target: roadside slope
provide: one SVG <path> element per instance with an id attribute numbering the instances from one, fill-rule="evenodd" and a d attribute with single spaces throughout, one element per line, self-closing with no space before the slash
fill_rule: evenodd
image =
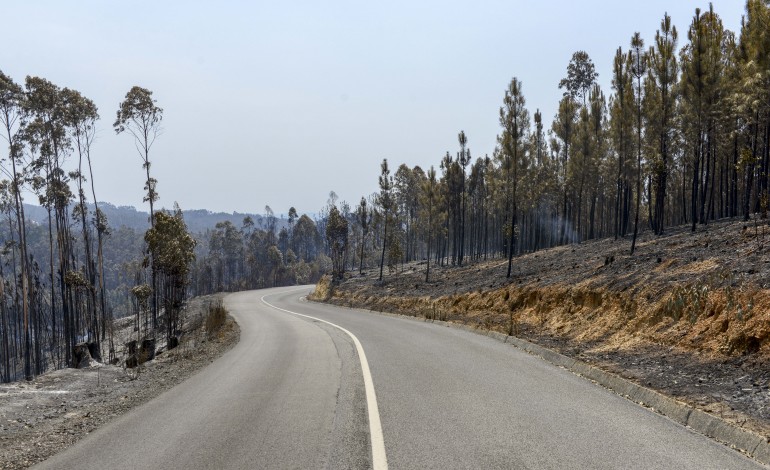
<path id="1" fill-rule="evenodd" d="M 0 469 L 6 470 L 27 468 L 73 445 L 97 429 L 187 379 L 238 343 L 240 328 L 229 315 L 224 324 L 212 335 L 207 335 L 203 318 L 210 303 L 221 296 L 206 296 L 192 299 L 186 311 L 186 332 L 179 347 L 159 355 L 154 360 L 144 363 L 138 375 L 134 370 L 129 376 L 120 365 L 99 365 L 86 369 L 61 369 L 38 376 L 31 382 L 24 381 L 0 385 L 0 416 L 4 417 L 0 425 Z"/>
<path id="2" fill-rule="evenodd" d="M 629 241 L 607 239 L 545 250 L 515 258 L 513 277 L 505 279 L 505 261 L 473 261 L 462 267 L 431 267 L 431 279 L 425 283 L 425 262 L 408 265 L 379 283 L 374 269 L 362 277 L 356 273 L 330 291 L 328 284 L 320 284 L 317 297 L 335 304 L 457 322 L 481 329 L 513 334 L 593 364 L 647 386 L 765 436 L 770 436 L 770 371 L 765 365 L 770 355 L 770 252 L 764 247 L 770 243 L 770 229 L 764 224 L 727 221 L 701 227 L 694 234 L 684 227 L 675 228 L 662 238 L 642 233 L 635 256 L 629 256 Z"/>

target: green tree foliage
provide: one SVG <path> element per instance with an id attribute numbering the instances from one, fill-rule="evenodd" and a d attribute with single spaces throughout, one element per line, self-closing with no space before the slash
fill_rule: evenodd
<path id="1" fill-rule="evenodd" d="M 140 156 L 146 175 L 145 188 L 146 194 L 144 201 L 149 203 L 150 211 L 150 223 L 153 227 L 155 222 L 154 213 L 154 204 L 159 196 L 156 189 L 157 180 L 151 177 L 150 172 L 151 163 L 149 157 L 150 150 L 161 131 L 161 123 L 163 115 L 163 109 L 157 106 L 150 90 L 137 86 L 133 86 L 126 95 L 124 100 L 120 103 L 113 126 L 116 133 L 120 134 L 127 131 L 133 136 L 136 149 Z M 158 307 L 156 274 L 153 269 L 152 276 L 153 295 L 151 299 L 151 307 L 154 326 L 157 326 Z"/>
<path id="2" fill-rule="evenodd" d="M 434 208 L 436 199 L 438 194 L 437 185 L 436 172 L 432 165 L 427 174 L 427 179 L 423 182 L 422 193 L 423 194 L 421 202 L 427 211 L 427 219 L 428 223 L 426 228 L 427 238 L 426 275 L 425 282 L 429 282 L 430 268 L 430 262 L 432 246 L 436 229 L 434 222 Z"/>
<path id="3" fill-rule="evenodd" d="M 691 206 L 692 228 L 693 232 L 698 222 L 705 223 L 713 216 L 715 169 L 718 147 L 716 134 L 717 114 L 721 106 L 722 79 L 724 62 L 722 57 L 724 32 L 721 21 L 712 8 L 704 14 L 697 8 L 688 32 L 689 43 L 681 51 L 682 76 L 681 85 L 683 95 L 684 131 L 687 136 L 692 164 Z"/>
<path id="4" fill-rule="evenodd" d="M 379 177 L 379 182 L 380 192 L 377 201 L 382 211 L 383 221 L 382 251 L 381 255 L 380 266 L 379 280 L 382 281 L 386 250 L 392 242 L 388 237 L 388 227 L 390 224 L 390 214 L 394 205 L 393 194 L 392 196 L 393 180 L 388 165 L 387 159 L 383 159 L 381 166 L 381 173 Z"/>
<path id="5" fill-rule="evenodd" d="M 611 145 L 614 150 L 614 158 L 617 163 L 614 216 L 613 226 L 615 239 L 627 234 L 629 226 L 631 195 L 630 181 L 631 177 L 629 164 L 631 157 L 633 126 L 633 80 L 631 72 L 630 56 L 623 53 L 622 48 L 618 47 L 613 63 L 613 71 L 612 86 L 615 93 L 610 100 L 610 127 Z"/>
<path id="6" fill-rule="evenodd" d="M 362 197 L 359 204 L 356 209 L 356 221 L 360 229 L 360 241 L 359 270 L 359 274 L 363 274 L 363 266 L 365 255 L 366 238 L 372 221 L 372 214 L 371 210 L 367 208 L 367 203 L 366 198 Z"/>
<path id="7" fill-rule="evenodd" d="M 26 126 L 25 117 L 25 98 L 22 87 L 17 84 L 9 77 L 0 71 L 0 121 L 3 125 L 5 131 L 3 136 L 8 146 L 8 160 L 11 165 L 10 171 L 5 169 L 6 176 L 10 178 L 10 184 L 5 185 L 6 191 L 10 192 L 13 199 L 13 204 L 6 204 L 6 212 L 10 213 L 12 207 L 15 212 L 16 232 L 14 236 L 16 244 L 19 248 L 20 260 L 21 302 L 24 325 L 25 351 L 24 357 L 25 363 L 25 373 L 28 378 L 31 373 L 31 341 L 29 330 L 30 271 L 27 251 L 26 228 L 23 207 L 22 189 L 26 173 L 24 166 L 23 153 L 23 131 Z M 2 311 L 3 343 L 3 366 L 2 380 L 6 382 L 11 380 L 11 359 L 10 322 L 9 316 L 3 307 Z"/>
<path id="8" fill-rule="evenodd" d="M 527 155 L 524 150 L 524 141 L 529 125 L 529 114 L 525 107 L 525 100 L 523 95 L 521 82 L 514 77 L 505 93 L 503 104 L 499 113 L 499 121 L 503 131 L 499 138 L 501 163 L 505 175 L 510 221 L 508 253 L 508 266 L 507 277 L 511 276 L 512 260 L 516 247 L 516 237 L 518 217 L 518 199 L 517 190 L 519 186 L 520 179 L 524 177 L 528 167 Z"/>
<path id="9" fill-rule="evenodd" d="M 560 243 L 566 243 L 577 239 L 569 223 L 573 209 L 569 201 L 568 166 L 572 155 L 571 151 L 576 132 L 576 118 L 578 105 L 570 95 L 561 98 L 557 115 L 552 124 L 552 133 L 553 139 L 551 145 L 558 158 L 560 183 L 560 187 L 562 194 L 562 203 L 560 231 Z"/>
<path id="10" fill-rule="evenodd" d="M 318 253 L 318 241 L 320 237 L 318 230 L 314 221 L 304 213 L 298 220 L 293 232 L 292 245 L 294 250 L 300 258 L 307 262 L 316 257 Z"/>
<path id="11" fill-rule="evenodd" d="M 333 265 L 332 272 L 332 276 L 336 279 L 342 279 L 345 270 L 344 261 L 344 256 L 346 252 L 348 244 L 348 222 L 340 213 L 336 206 L 331 206 L 326 226 L 325 233 L 330 252 Z"/>
<path id="12" fill-rule="evenodd" d="M 646 95 L 648 115 L 647 134 L 654 137 L 654 150 L 650 157 L 650 168 L 654 182 L 654 202 L 649 201 L 652 208 L 651 227 L 658 236 L 664 232 L 664 214 L 672 145 L 675 129 L 675 107 L 677 96 L 678 66 L 676 54 L 678 35 L 676 28 L 672 26 L 670 17 L 666 14 L 662 20 L 660 28 L 656 33 L 655 46 L 650 49 L 649 56 L 650 64 L 649 91 Z"/>
<path id="13" fill-rule="evenodd" d="M 226 290 L 236 289 L 242 272 L 242 268 L 240 264 L 243 260 L 243 242 L 244 232 L 240 231 L 229 221 L 224 221 L 216 224 L 215 229 L 209 239 L 209 252 L 210 260 L 214 265 L 214 270 L 217 278 L 215 282 Z"/>
<path id="14" fill-rule="evenodd" d="M 743 172 L 744 188 L 742 205 L 744 219 L 748 220 L 752 212 L 763 211 L 767 207 L 768 195 L 767 175 L 770 170 L 770 96 L 770 33 L 767 28 L 770 23 L 770 6 L 760 0 L 749 0 L 746 5 L 746 15 L 739 41 L 735 67 L 739 70 L 740 84 L 736 92 L 736 101 L 739 122 L 743 131 L 738 144 L 740 151 L 739 166 Z"/>
<path id="15" fill-rule="evenodd" d="M 178 345 L 177 333 L 180 310 L 184 301 L 192 263 L 196 257 L 194 251 L 197 241 L 188 233 L 181 209 L 177 208 L 173 214 L 162 211 L 155 213 L 155 224 L 144 234 L 151 260 L 153 271 L 159 274 L 158 284 L 165 313 L 166 337 L 168 350 Z"/>
<path id="16" fill-rule="evenodd" d="M 461 170 L 460 176 L 461 182 L 460 190 L 461 200 L 459 227 L 459 242 L 458 265 L 462 266 L 464 256 L 465 242 L 466 210 L 466 167 L 471 161 L 471 157 L 470 150 L 467 146 L 467 137 L 462 129 L 458 136 L 458 142 L 460 146 L 460 150 L 457 156 L 457 160 L 460 166 Z"/>
<path id="17" fill-rule="evenodd" d="M 29 378 L 50 368 L 69 365 L 75 342 L 88 340 L 100 351 L 103 339 L 108 339 L 109 316 L 101 261 L 94 260 L 92 231 L 96 227 L 98 235 L 107 233 L 106 220 L 97 210 L 90 220 L 86 200 L 86 162 L 89 167 L 88 176 L 93 180 L 90 164 L 91 149 L 99 116 L 93 102 L 75 90 L 60 87 L 41 77 L 26 77 L 23 88 L 0 71 L 0 121 L 3 125 L 2 134 L 8 146 L 8 157 L 2 164 L 2 212 L 7 217 L 8 243 L 0 255 L 9 272 L 0 268 L 0 277 L 5 277 L 8 289 L 0 289 L 0 336 L 3 342 L 2 381 L 12 380 L 18 376 L 18 359 L 23 363 L 23 375 Z M 47 223 L 43 226 L 28 224 L 23 196 L 34 191 L 47 214 Z M 75 168 L 68 168 L 69 158 L 78 156 Z M 80 225 L 81 238 L 73 235 L 76 224 Z M 73 182 L 77 191 L 77 204 L 73 205 Z M 22 348 L 17 342 L 22 337 Z M 102 246 L 99 242 L 97 256 Z"/>
<path id="18" fill-rule="evenodd" d="M 642 106 L 643 94 L 642 79 L 646 73 L 648 65 L 648 56 L 644 49 L 644 42 L 639 33 L 635 32 L 631 39 L 630 60 L 630 69 L 635 81 L 634 91 L 637 111 L 636 132 L 637 142 L 636 197 L 636 207 L 633 237 L 631 247 L 631 254 L 634 254 L 638 232 L 639 218 L 641 209 L 642 189 Z"/>
<path id="19" fill-rule="evenodd" d="M 163 116 L 163 109 L 157 106 L 150 90 L 137 86 L 133 86 L 126 95 L 124 100 L 120 104 L 113 127 L 118 135 L 127 131 L 133 136 L 137 150 L 142 160 L 146 174 L 145 189 L 147 193 L 144 200 L 150 204 L 150 220 L 153 225 L 154 203 L 158 198 L 156 187 L 157 181 L 149 175 L 151 163 L 149 157 L 150 150 L 161 131 L 161 123 Z"/>

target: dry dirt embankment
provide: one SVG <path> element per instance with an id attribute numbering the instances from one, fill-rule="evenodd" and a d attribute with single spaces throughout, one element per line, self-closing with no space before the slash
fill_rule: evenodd
<path id="1" fill-rule="evenodd" d="M 515 335 L 602 368 L 718 416 L 741 427 L 770 437 L 770 319 L 770 229 L 766 222 L 718 222 L 691 233 L 686 227 L 670 229 L 667 235 L 656 237 L 649 233 L 642 234 L 635 256 L 629 256 L 630 240 L 608 239 L 536 252 L 515 258 L 512 278 L 506 279 L 506 261 L 472 261 L 461 267 L 431 267 L 431 279 L 425 283 L 425 262 L 409 265 L 379 283 L 374 269 L 362 276 L 356 273 L 331 290 L 327 279 L 318 285 L 316 297 L 334 304 L 450 321 Z"/>
<path id="2" fill-rule="evenodd" d="M 159 353 L 156 358 L 141 365 L 140 370 L 125 370 L 119 365 L 96 364 L 86 369 L 62 369 L 38 376 L 33 380 L 0 385 L 0 469 L 22 469 L 33 465 L 69 446 L 108 421 L 153 398 L 189 377 L 237 344 L 241 330 L 230 316 L 209 315 L 209 306 L 222 296 L 215 295 L 191 299 L 184 314 L 185 326 L 178 348 Z M 119 330 L 116 335 L 125 339 L 132 337 L 132 318 L 117 320 Z"/>

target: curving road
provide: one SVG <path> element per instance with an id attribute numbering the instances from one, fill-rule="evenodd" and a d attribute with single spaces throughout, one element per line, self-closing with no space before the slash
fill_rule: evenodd
<path id="1" fill-rule="evenodd" d="M 240 344 L 198 374 L 150 402 L 113 421 L 38 467 L 56 469 L 151 468 L 178 469 L 275 468 L 384 468 L 525 468 L 645 468 L 742 469 L 765 468 L 741 455 L 587 381 L 517 349 L 479 335 L 422 322 L 305 302 L 300 299 L 310 288 L 284 288 L 230 294 L 226 299 L 227 308 L 241 326 Z M 368 385 L 355 341 L 359 341 L 369 365 L 373 390 Z"/>

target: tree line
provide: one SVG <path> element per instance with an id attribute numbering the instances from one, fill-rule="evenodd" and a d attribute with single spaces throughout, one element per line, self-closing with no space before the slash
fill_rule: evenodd
<path id="1" fill-rule="evenodd" d="M 217 223 L 213 230 L 200 234 L 201 246 L 197 257 L 192 267 L 191 295 L 200 295 L 224 291 L 233 291 L 289 285 L 306 284 L 314 282 L 331 269 L 332 261 L 327 255 L 327 246 L 321 234 L 328 218 L 323 212 L 318 221 L 305 214 L 299 215 L 294 206 L 289 209 L 287 219 L 279 219 L 270 207 L 266 205 L 264 216 L 257 222 L 250 216 L 244 217 L 240 226 L 228 220 Z"/>
<path id="2" fill-rule="evenodd" d="M 557 86 L 564 92 L 550 126 L 538 109 L 531 115 L 526 106 L 524 84 L 515 76 L 505 90 L 498 116 L 500 129 L 493 154 L 471 158 L 470 138 L 460 131 L 454 152 L 445 152 L 434 169 L 399 165 L 392 174 L 387 158 L 381 163 L 378 192 L 362 200 L 354 211 L 339 210 L 349 223 L 349 246 L 332 254 L 336 274 L 378 265 L 381 280 L 384 266 L 393 269 L 401 262 L 426 261 L 426 282 L 430 277 L 430 263 L 456 265 L 491 257 L 507 257 L 507 274 L 510 278 L 516 254 L 603 237 L 626 238 L 633 255 L 639 230 L 648 229 L 660 236 L 670 226 L 688 224 L 692 230 L 719 218 L 767 216 L 770 199 L 767 176 L 770 169 L 770 5 L 760 0 L 747 0 L 740 32 L 728 31 L 713 8 L 696 9 L 683 39 L 666 13 L 648 48 L 639 33 L 632 34 L 627 45 L 618 47 L 613 62 L 609 94 L 598 85 L 596 68 L 586 51 L 575 51 L 567 67 L 565 78 Z"/>

